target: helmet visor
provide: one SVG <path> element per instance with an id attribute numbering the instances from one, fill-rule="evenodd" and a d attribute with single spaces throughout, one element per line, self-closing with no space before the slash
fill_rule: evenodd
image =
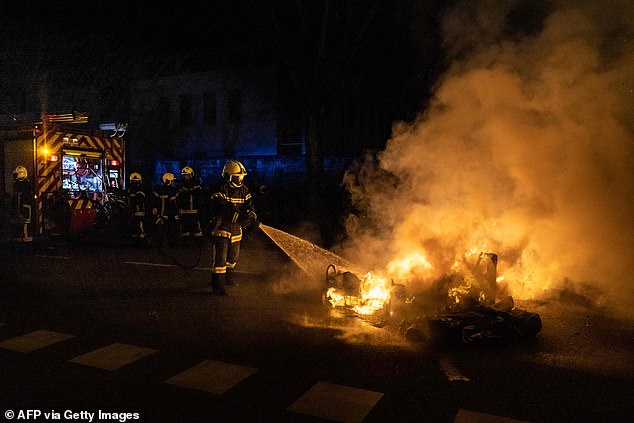
<path id="1" fill-rule="evenodd" d="M 244 179 L 244 175 L 240 174 L 234 174 L 229 176 L 229 181 L 232 186 L 238 187 L 242 185 Z"/>

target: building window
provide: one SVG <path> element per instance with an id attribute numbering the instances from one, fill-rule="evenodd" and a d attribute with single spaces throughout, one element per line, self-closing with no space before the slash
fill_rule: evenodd
<path id="1" fill-rule="evenodd" d="M 216 124 L 216 94 L 211 92 L 207 92 L 203 94 L 203 104 L 204 124 L 212 126 Z"/>
<path id="2" fill-rule="evenodd" d="M 240 90 L 230 90 L 227 95 L 227 113 L 229 122 L 240 122 L 242 118 L 242 96 Z"/>
<path id="3" fill-rule="evenodd" d="M 181 126 L 188 126 L 193 124 L 192 100 L 191 96 L 187 95 L 181 95 L 180 98 L 180 122 Z"/>

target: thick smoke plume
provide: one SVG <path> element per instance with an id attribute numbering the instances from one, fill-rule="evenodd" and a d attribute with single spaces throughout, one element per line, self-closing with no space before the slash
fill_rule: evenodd
<path id="1" fill-rule="evenodd" d="M 393 133 L 384 151 L 360 163 L 344 177 L 357 211 L 347 219 L 348 236 L 342 255 L 356 259 L 369 268 L 381 271 L 418 251 L 424 258 L 406 278 L 424 285 L 449 272 L 474 251 L 492 251 L 499 254 L 498 270 L 515 298 L 533 298 L 570 285 L 591 287 L 597 301 L 623 306 L 634 305 L 634 6 L 627 1 L 541 3 L 530 17 L 521 15 L 531 2 L 469 1 L 459 4 L 446 15 L 442 27 L 451 64 L 438 82 L 430 105 L 414 122 L 394 124 Z"/>

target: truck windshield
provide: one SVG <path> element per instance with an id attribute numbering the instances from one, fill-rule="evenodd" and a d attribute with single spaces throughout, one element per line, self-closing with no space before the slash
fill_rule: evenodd
<path id="1" fill-rule="evenodd" d="M 62 160 L 62 188 L 72 194 L 89 193 L 101 193 L 103 189 L 102 161 L 100 157 L 87 157 L 69 154 L 64 154 Z"/>

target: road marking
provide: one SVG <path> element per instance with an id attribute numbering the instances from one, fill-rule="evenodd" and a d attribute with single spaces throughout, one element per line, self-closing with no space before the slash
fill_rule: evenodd
<path id="1" fill-rule="evenodd" d="M 166 380 L 166 383 L 179 386 L 215 394 L 223 394 L 248 377 L 255 373 L 258 369 L 212 360 L 205 360 L 197 365 Z"/>
<path id="2" fill-rule="evenodd" d="M 45 255 L 39 254 L 41 255 L 34 255 L 34 257 L 39 258 L 55 259 L 68 260 L 72 258 L 71 256 L 61 256 Z"/>
<path id="3" fill-rule="evenodd" d="M 129 264 L 140 265 L 158 267 L 178 267 L 175 265 L 171 264 L 151 263 L 146 262 L 128 261 L 124 261 L 124 264 Z"/>
<path id="4" fill-rule="evenodd" d="M 43 330 L 37 330 L 23 335 L 5 340 L 0 343 L 0 347 L 2 348 L 25 353 L 33 351 L 74 337 L 75 336 L 58 332 Z"/>
<path id="5" fill-rule="evenodd" d="M 445 374 L 449 381 L 470 381 L 470 378 L 464 375 L 456 368 L 448 357 L 441 357 L 439 365 L 441 369 Z"/>
<path id="6" fill-rule="evenodd" d="M 126 365 L 141 359 L 156 352 L 158 350 L 127 344 L 119 343 L 115 343 L 108 346 L 92 351 L 69 360 L 71 362 L 88 366 L 112 371 L 120 368 Z"/>
<path id="7" fill-rule="evenodd" d="M 325 419 L 332 420 L 344 423 L 361 423 L 383 396 L 383 393 L 323 382 L 316 383 L 316 384 L 296 401 L 289 406 L 287 410 Z"/>
<path id="8" fill-rule="evenodd" d="M 232 272 L 235 274 L 254 274 L 257 272 L 253 272 L 238 270 L 233 270 Z M 195 267 L 194 270 L 199 270 L 212 272 L 212 268 L 210 267 Z"/>
<path id="9" fill-rule="evenodd" d="M 175 264 L 153 263 L 149 262 L 129 261 L 124 261 L 123 264 L 128 264 L 157 267 L 171 268 L 180 267 Z M 209 271 L 213 271 L 211 267 L 194 267 L 193 270 Z M 238 270 L 234 270 L 233 273 L 238 274 L 255 274 L 255 272 L 251 272 Z"/>
<path id="10" fill-rule="evenodd" d="M 454 420 L 454 423 L 529 423 L 525 421 L 482 413 L 477 412 L 463 409 L 459 409 L 459 410 Z"/>

